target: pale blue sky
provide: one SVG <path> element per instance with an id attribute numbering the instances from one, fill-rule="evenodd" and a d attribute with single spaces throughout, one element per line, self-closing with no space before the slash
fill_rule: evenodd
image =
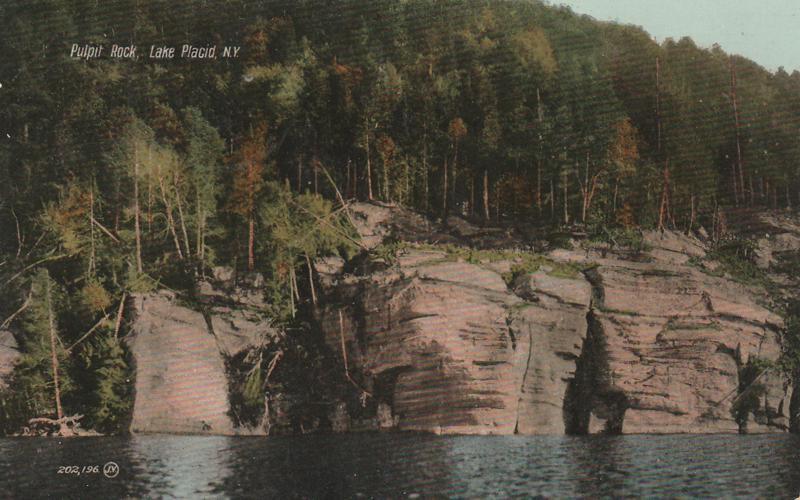
<path id="1" fill-rule="evenodd" d="M 771 71 L 783 66 L 787 71 L 800 70 L 800 0 L 551 0 L 552 4 L 562 4 L 570 6 L 575 12 L 589 15 L 599 20 L 606 20 L 641 26 L 660 42 L 669 37 L 677 39 L 689 35 L 699 46 L 709 47 L 718 42 L 726 52 L 742 55 L 752 59 Z"/>

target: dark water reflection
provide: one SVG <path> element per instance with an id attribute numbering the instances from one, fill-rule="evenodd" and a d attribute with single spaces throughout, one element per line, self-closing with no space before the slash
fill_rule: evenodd
<path id="1" fill-rule="evenodd" d="M 755 436 L 494 437 L 446 437 L 411 434 L 355 434 L 274 438 L 239 438 L 172 436 L 137 436 L 126 438 L 92 438 L 65 440 L 0 439 L 0 496 L 14 498 L 214 498 L 382 498 L 446 496 L 451 497 L 596 497 L 600 496 L 667 497 L 751 497 L 794 498 L 800 494 L 800 437 L 783 435 Z M 65 475 L 57 473 L 59 465 L 103 465 L 110 460 L 119 464 L 121 473 L 112 480 L 100 474 Z"/>

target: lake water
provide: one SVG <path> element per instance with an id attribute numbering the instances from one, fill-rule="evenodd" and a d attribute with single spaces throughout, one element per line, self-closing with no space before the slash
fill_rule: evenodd
<path id="1" fill-rule="evenodd" d="M 486 498 L 515 496 L 572 497 L 624 496 L 671 497 L 677 496 L 794 498 L 800 495 L 800 437 L 785 435 L 745 436 L 730 435 L 585 437 L 529 437 L 439 436 L 401 433 L 368 433 L 267 438 L 241 438 L 145 435 L 126 437 L 60 439 L 0 438 L 0 496 L 15 498 L 117 498 L 121 497 L 234 498 L 408 498 L 437 496 Z M 119 474 L 112 479 L 104 477 L 102 469 L 109 460 L 119 464 Z M 59 473 L 59 466 L 90 467 L 80 475 Z"/>

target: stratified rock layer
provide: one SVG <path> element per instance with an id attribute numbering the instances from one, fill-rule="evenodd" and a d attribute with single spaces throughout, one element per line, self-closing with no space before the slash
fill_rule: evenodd
<path id="1" fill-rule="evenodd" d="M 706 256 L 700 240 L 669 232 L 645 234 L 650 250 L 634 260 L 569 251 L 551 252 L 552 261 L 578 263 L 588 270 L 570 276 L 546 266 L 506 283 L 514 259 L 498 262 L 467 262 L 455 254 L 426 245 L 401 249 L 392 262 L 365 263 L 354 275 L 327 272 L 324 282 L 328 303 L 318 314 L 325 338 L 357 385 L 385 405 L 399 428 L 445 433 L 552 434 L 575 433 L 769 432 L 789 430 L 791 386 L 775 369 L 764 373 L 750 386 L 743 388 L 739 376 L 748 360 L 776 361 L 780 354 L 779 336 L 782 319 L 758 303 L 764 292 L 703 273 L 691 263 Z M 362 204 L 353 209 L 360 221 L 378 220 L 382 227 L 369 229 L 371 247 L 377 245 L 377 235 L 390 236 L 410 229 L 392 220 L 390 208 Z M 757 401 L 735 415 L 743 389 L 758 391 Z"/>

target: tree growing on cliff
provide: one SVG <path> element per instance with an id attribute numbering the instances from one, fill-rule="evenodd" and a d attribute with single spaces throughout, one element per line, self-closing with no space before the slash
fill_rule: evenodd
<path id="1" fill-rule="evenodd" d="M 253 127 L 242 143 L 238 156 L 238 166 L 234 173 L 232 192 L 228 204 L 229 209 L 240 216 L 246 221 L 248 238 L 247 249 L 247 268 L 252 272 L 255 268 L 256 214 L 257 201 L 264 186 L 268 147 L 267 143 L 268 135 L 268 127 L 266 121 L 262 121 Z"/>
<path id="2" fill-rule="evenodd" d="M 267 229 L 260 241 L 260 247 L 264 249 L 264 254 L 270 256 L 270 269 L 273 303 L 276 308 L 276 318 L 294 317 L 301 297 L 301 286 L 298 282 L 298 274 L 305 274 L 307 278 L 306 292 L 308 301 L 315 305 L 317 301 L 313 262 L 318 258 L 352 250 L 357 244 L 356 236 L 344 213 L 345 208 L 334 209 L 333 203 L 318 195 L 308 194 L 296 195 L 280 183 L 270 182 L 265 187 L 266 195 L 260 207 L 259 218 Z"/>
<path id="3" fill-rule="evenodd" d="M 31 290 L 30 306 L 24 311 L 20 324 L 21 333 L 18 338 L 22 354 L 14 368 L 9 385 L 14 398 L 10 406 L 15 410 L 16 426 L 20 426 L 30 418 L 51 416 L 58 419 L 65 415 L 64 401 L 71 397 L 74 386 L 71 376 L 71 361 L 64 347 L 59 331 L 58 315 L 63 301 L 62 292 L 45 269 L 41 269 L 33 277 L 30 284 Z"/>
<path id="4" fill-rule="evenodd" d="M 195 254 L 201 270 L 206 266 L 207 240 L 209 233 L 209 221 L 216 213 L 220 188 L 220 170 L 224 148 L 224 144 L 217 130 L 207 122 L 198 108 L 190 107 L 184 110 L 184 126 L 186 137 L 186 157 L 185 162 L 189 171 L 190 180 L 194 194 L 195 230 Z"/>

